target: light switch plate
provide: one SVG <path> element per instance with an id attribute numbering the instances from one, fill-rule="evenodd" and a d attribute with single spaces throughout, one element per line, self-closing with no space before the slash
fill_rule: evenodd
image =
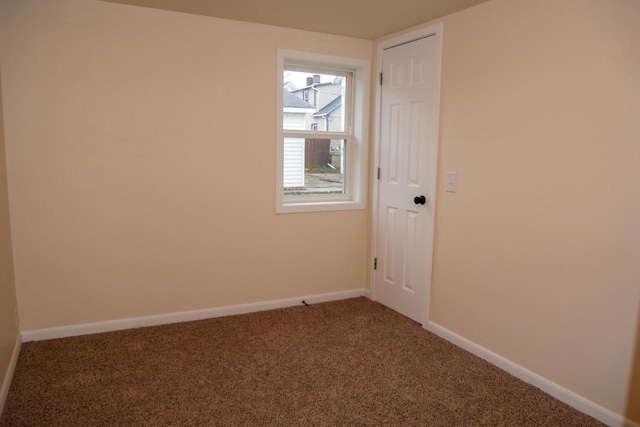
<path id="1" fill-rule="evenodd" d="M 457 190 L 457 172 L 452 171 L 448 171 L 446 175 L 446 191 L 449 192 L 456 192 Z"/>

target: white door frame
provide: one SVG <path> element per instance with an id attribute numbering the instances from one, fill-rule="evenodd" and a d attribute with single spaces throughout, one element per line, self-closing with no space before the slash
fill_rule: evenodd
<path id="1" fill-rule="evenodd" d="M 377 177 L 377 169 L 380 165 L 381 133 L 381 86 L 379 82 L 379 77 L 382 70 L 382 58 L 384 50 L 393 47 L 427 37 L 436 37 L 437 41 L 436 54 L 436 77 L 438 81 L 436 95 L 440 100 L 441 73 L 442 41 L 443 23 L 437 23 L 378 42 L 376 49 L 376 72 L 374 81 L 378 82 L 375 86 L 375 105 L 374 148 L 372 206 L 372 215 L 371 230 L 372 234 L 371 257 L 371 275 L 370 282 L 372 299 L 376 301 L 375 276 L 373 269 L 373 261 L 377 253 L 377 241 L 379 189 Z M 436 184 L 438 171 L 437 166 L 439 138 L 439 127 L 440 101 L 436 109 L 436 133 L 438 142 L 435 148 L 434 158 L 432 158 L 430 183 L 428 188 L 429 204 L 434 208 L 434 222 L 432 226 L 435 232 Z M 428 245 L 427 254 L 430 259 L 429 278 L 427 285 L 427 296 L 431 293 L 433 254 L 433 240 Z M 429 319 L 429 301 L 426 301 L 421 321 L 422 326 L 426 329 Z"/>

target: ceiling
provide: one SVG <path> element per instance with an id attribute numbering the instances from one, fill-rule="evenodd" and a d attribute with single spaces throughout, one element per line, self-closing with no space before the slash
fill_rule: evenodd
<path id="1" fill-rule="evenodd" d="M 347 36 L 372 40 L 476 5 L 489 0 L 102 0 L 118 3 L 228 19 Z"/>

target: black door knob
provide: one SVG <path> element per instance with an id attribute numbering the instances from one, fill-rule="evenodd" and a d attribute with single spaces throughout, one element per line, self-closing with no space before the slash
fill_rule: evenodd
<path id="1" fill-rule="evenodd" d="M 414 202 L 416 205 L 419 204 L 423 205 L 426 203 L 426 199 L 424 195 L 420 195 L 422 196 L 417 196 L 414 198 Z"/>

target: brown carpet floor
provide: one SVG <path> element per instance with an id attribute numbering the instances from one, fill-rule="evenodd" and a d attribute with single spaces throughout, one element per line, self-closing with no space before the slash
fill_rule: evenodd
<path id="1" fill-rule="evenodd" d="M 458 426 L 466 425 L 543 426 L 598 426 L 602 424 L 493 366 L 426 331 L 418 324 L 377 303 L 361 298 L 178 324 L 28 343 L 23 345 L 7 401 L 0 422 L 0 426 L 313 426 L 360 425 L 383 426 Z"/>

